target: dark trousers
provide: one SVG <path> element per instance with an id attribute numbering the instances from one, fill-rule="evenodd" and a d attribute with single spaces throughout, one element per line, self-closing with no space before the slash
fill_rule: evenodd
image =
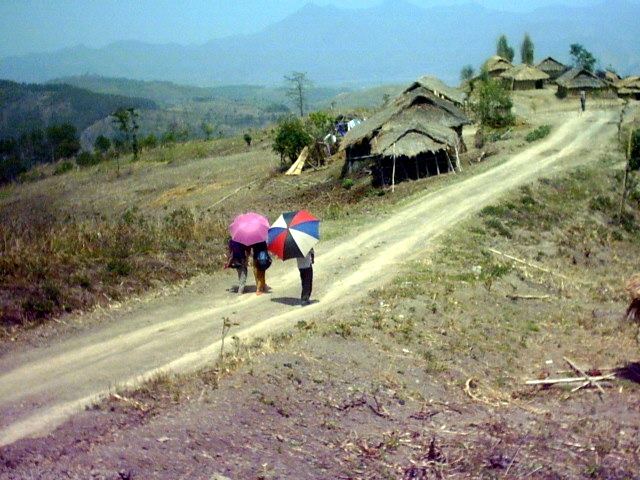
<path id="1" fill-rule="evenodd" d="M 299 269 L 302 287 L 301 298 L 302 301 L 308 301 L 310 298 L 312 290 L 313 276 L 313 267 L 303 269 Z"/>

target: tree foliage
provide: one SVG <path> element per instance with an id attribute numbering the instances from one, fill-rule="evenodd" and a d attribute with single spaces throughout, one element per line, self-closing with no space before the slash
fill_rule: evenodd
<path id="1" fill-rule="evenodd" d="M 112 114 L 114 124 L 115 124 L 118 129 L 125 137 L 125 145 L 130 146 L 134 156 L 134 160 L 138 160 L 139 150 L 139 145 L 137 135 L 139 128 L 138 120 L 139 115 L 134 108 L 120 108 Z"/>
<path id="2" fill-rule="evenodd" d="M 103 135 L 99 135 L 96 139 L 94 143 L 94 149 L 103 154 L 107 153 L 111 147 L 111 143 L 110 139 Z"/>
<path id="3" fill-rule="evenodd" d="M 462 68 L 460 75 L 460 78 L 463 82 L 471 80 L 474 76 L 475 75 L 475 71 L 472 65 L 467 65 Z"/>
<path id="4" fill-rule="evenodd" d="M 64 158 L 69 158 L 75 156 L 79 151 L 81 147 L 79 142 L 76 128 L 71 124 L 65 123 L 66 124 L 52 125 L 46 129 L 46 136 L 52 157 L 52 160 L 58 160 Z"/>
<path id="5" fill-rule="evenodd" d="M 527 32 L 524 37 L 523 41 L 521 45 L 521 60 L 523 64 L 533 65 L 534 61 L 534 44 Z"/>
<path id="6" fill-rule="evenodd" d="M 318 141 L 322 141 L 327 134 L 333 129 L 334 121 L 334 117 L 327 113 L 322 111 L 318 111 L 310 113 L 306 122 L 305 125 L 306 130 L 310 137 Z"/>
<path id="7" fill-rule="evenodd" d="M 509 92 L 499 81 L 492 79 L 488 79 L 478 82 L 474 91 L 474 99 L 472 103 L 473 110 L 478 115 L 481 125 L 495 128 L 501 128 L 513 124 L 514 120 L 511 110 L 513 104 Z"/>
<path id="8" fill-rule="evenodd" d="M 496 52 L 497 55 L 511 62 L 513 61 L 515 54 L 514 50 L 508 43 L 506 35 L 501 35 L 497 41 Z"/>
<path id="9" fill-rule="evenodd" d="M 284 79 L 287 85 L 286 94 L 289 99 L 295 104 L 297 112 L 298 110 L 301 118 L 304 116 L 304 110 L 306 106 L 308 90 L 312 87 L 312 83 L 305 72 L 293 72 L 289 75 L 285 75 Z"/>
<path id="10" fill-rule="evenodd" d="M 593 72 L 595 65 L 597 61 L 593 54 L 587 50 L 583 45 L 579 44 L 572 44 L 570 47 L 570 54 L 573 60 L 573 63 L 575 67 L 583 68 L 588 71 Z"/>
<path id="11" fill-rule="evenodd" d="M 295 161 L 305 146 L 309 144 L 311 137 L 306 131 L 304 123 L 300 118 L 290 115 L 283 118 L 279 121 L 274 142 L 272 146 L 273 150 L 280 155 L 281 161 L 281 165 L 285 165 L 287 158 L 291 163 Z"/>

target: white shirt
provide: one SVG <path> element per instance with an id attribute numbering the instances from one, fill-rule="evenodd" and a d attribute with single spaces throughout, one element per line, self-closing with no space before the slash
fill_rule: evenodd
<path id="1" fill-rule="evenodd" d="M 298 269 L 306 269 L 311 268 L 312 264 L 312 253 L 310 252 L 303 258 L 297 258 Z"/>

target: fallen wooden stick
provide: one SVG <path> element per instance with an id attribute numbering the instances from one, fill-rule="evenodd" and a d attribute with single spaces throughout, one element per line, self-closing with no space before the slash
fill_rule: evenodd
<path id="1" fill-rule="evenodd" d="M 588 375 L 572 361 L 566 357 L 563 357 L 563 358 L 567 364 L 579 374 L 587 378 L 587 380 L 603 394 L 605 394 L 604 390 L 593 378 Z"/>
<path id="2" fill-rule="evenodd" d="M 512 294 L 510 295 L 506 295 L 508 299 L 517 300 L 519 299 L 524 300 L 545 300 L 550 299 L 553 297 L 550 295 L 528 295 Z"/>
<path id="3" fill-rule="evenodd" d="M 550 379 L 535 380 L 531 380 L 525 381 L 526 385 L 546 385 L 563 384 L 578 383 L 592 380 L 596 382 L 613 379 L 616 375 L 612 373 L 606 375 L 594 377 L 589 377 L 585 376 L 581 377 L 573 377 Z"/>
<path id="4" fill-rule="evenodd" d="M 502 256 L 516 262 L 524 265 L 538 270 L 570 281 L 569 278 L 561 274 L 536 265 L 526 261 L 505 253 L 499 251 L 491 248 L 487 249 L 492 253 Z"/>

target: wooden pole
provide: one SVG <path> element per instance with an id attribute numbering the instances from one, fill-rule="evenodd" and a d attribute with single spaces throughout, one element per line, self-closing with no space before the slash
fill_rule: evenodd
<path id="1" fill-rule="evenodd" d="M 394 142 L 393 149 L 393 158 L 392 177 L 392 193 L 394 193 L 395 189 L 395 182 L 396 162 L 396 146 Z"/>
<path id="2" fill-rule="evenodd" d="M 619 221 L 621 224 L 627 199 L 628 189 L 628 179 L 630 172 L 631 150 L 633 134 L 633 128 L 630 128 L 627 148 L 626 155 L 627 162 L 625 172 L 623 183 L 623 189 L 621 202 L 620 206 L 619 217 Z"/>

